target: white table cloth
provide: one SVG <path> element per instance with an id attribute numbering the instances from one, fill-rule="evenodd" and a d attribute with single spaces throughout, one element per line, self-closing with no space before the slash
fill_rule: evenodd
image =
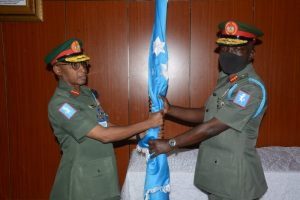
<path id="1" fill-rule="evenodd" d="M 300 200 L 300 147 L 264 147 L 257 149 L 261 159 L 268 186 L 268 190 L 261 200 Z M 193 185 L 194 171 L 197 157 L 198 149 L 189 150 L 185 149 L 172 154 L 168 156 L 168 161 L 170 169 L 170 179 L 171 185 L 170 200 L 208 200 L 207 196 Z M 143 191 L 145 175 L 146 162 L 144 156 L 136 151 L 133 151 L 130 161 L 125 181 L 122 190 L 122 200 L 143 200 Z"/>

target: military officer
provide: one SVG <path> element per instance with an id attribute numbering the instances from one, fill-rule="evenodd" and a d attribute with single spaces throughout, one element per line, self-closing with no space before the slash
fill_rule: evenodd
<path id="1" fill-rule="evenodd" d="M 94 91 L 84 85 L 87 80 L 87 70 L 89 57 L 82 52 L 82 43 L 79 39 L 73 38 L 66 41 L 50 52 L 45 58 L 45 62 L 52 67 L 53 71 L 59 80 L 58 85 L 48 106 L 48 116 L 52 126 L 54 133 L 57 138 L 61 148 L 62 156 L 57 172 L 54 184 L 51 192 L 50 199 L 57 200 L 113 200 L 120 199 L 116 163 L 112 142 L 128 138 L 151 127 L 156 127 L 162 125 L 162 113 L 157 113 L 151 114 L 147 120 L 128 126 L 111 126 L 107 115 L 101 106 Z"/>
<path id="2" fill-rule="evenodd" d="M 194 182 L 195 186 L 208 194 L 209 199 L 251 200 L 260 198 L 267 191 L 267 186 L 260 160 L 255 147 L 260 124 L 266 108 L 266 92 L 264 84 L 253 68 L 252 63 L 254 56 L 254 45 L 257 44 L 257 37 L 262 36 L 262 32 L 253 26 L 237 21 L 230 20 L 219 24 L 218 38 L 216 42 L 218 46 L 220 71 L 216 86 L 212 94 L 202 108 L 184 108 L 170 104 L 167 99 L 163 98 L 165 106 L 164 113 L 179 119 L 200 124 L 192 129 L 169 140 L 157 140 L 149 142 L 149 148 L 151 153 L 155 156 L 161 153 L 166 153 L 174 149 L 201 142 L 199 150 L 195 172 Z"/>

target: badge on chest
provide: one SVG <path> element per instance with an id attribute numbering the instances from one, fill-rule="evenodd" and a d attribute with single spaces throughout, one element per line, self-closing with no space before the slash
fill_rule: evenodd
<path id="1" fill-rule="evenodd" d="M 105 113 L 100 104 L 100 103 L 97 98 L 98 96 L 98 94 L 96 90 L 91 89 L 91 93 L 96 104 L 94 108 L 96 107 L 97 113 L 97 118 L 98 124 L 104 127 L 108 127 L 108 118 L 109 118 L 107 113 Z"/>
<path id="2" fill-rule="evenodd" d="M 102 108 L 99 106 L 97 108 L 97 118 L 98 124 L 104 127 L 108 127 L 108 114 L 104 112 Z"/>
<path id="3" fill-rule="evenodd" d="M 222 98 L 218 98 L 217 101 L 217 110 L 221 109 L 224 105 L 225 104 Z"/>
<path id="4" fill-rule="evenodd" d="M 94 110 L 95 109 L 97 113 L 96 114 L 98 124 L 104 127 L 108 127 L 108 118 L 109 120 L 108 114 L 104 112 L 105 111 L 101 108 L 100 104 L 96 105 L 89 105 L 89 109 L 90 108 Z"/>

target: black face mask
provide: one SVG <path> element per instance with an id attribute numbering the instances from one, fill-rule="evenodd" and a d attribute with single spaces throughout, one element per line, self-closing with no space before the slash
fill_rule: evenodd
<path id="1" fill-rule="evenodd" d="M 219 60 L 220 66 L 223 72 L 227 74 L 232 74 L 237 73 L 245 68 L 249 62 L 247 57 L 241 56 L 239 56 L 235 54 L 227 52 L 225 52 L 219 54 Z"/>

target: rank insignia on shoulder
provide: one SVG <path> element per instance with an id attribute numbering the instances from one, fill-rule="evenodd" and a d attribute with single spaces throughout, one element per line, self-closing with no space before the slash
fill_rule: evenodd
<path id="1" fill-rule="evenodd" d="M 236 95 L 233 101 L 233 102 L 239 106 L 243 107 L 244 109 L 248 103 L 251 96 L 247 93 L 241 90 L 239 90 Z"/>
<path id="2" fill-rule="evenodd" d="M 70 105 L 71 104 L 65 103 L 59 108 L 59 112 L 63 114 L 67 119 L 71 119 L 73 115 L 78 111 Z"/>

